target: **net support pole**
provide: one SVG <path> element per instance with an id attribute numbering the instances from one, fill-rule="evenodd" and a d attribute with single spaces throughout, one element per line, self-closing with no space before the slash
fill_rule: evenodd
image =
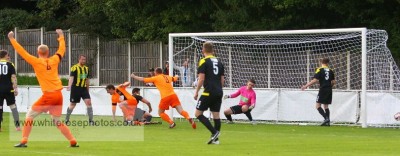
<path id="1" fill-rule="evenodd" d="M 350 90 L 351 86 L 350 87 L 350 82 L 351 78 L 350 75 L 351 63 L 350 65 L 351 61 L 350 56 L 350 51 L 347 51 L 347 68 L 346 66 L 347 72 L 347 90 Z"/>
<path id="2" fill-rule="evenodd" d="M 267 57 L 268 61 L 268 88 L 271 88 L 271 54 L 269 51 L 267 55 L 268 59 Z"/>
<path id="3" fill-rule="evenodd" d="M 97 48 L 97 75 L 98 83 L 97 85 L 101 84 L 100 83 L 100 40 L 98 36 L 97 39 L 97 46 L 96 44 Z"/>
<path id="4" fill-rule="evenodd" d="M 366 28 L 363 28 L 361 32 L 361 46 L 362 54 L 361 52 L 362 58 L 362 67 L 361 75 L 362 73 L 361 79 L 362 83 L 361 90 L 361 114 L 362 128 L 367 128 L 367 107 L 366 98 L 367 82 L 366 80 L 367 78 L 367 40 L 366 36 L 367 30 Z"/>
<path id="5" fill-rule="evenodd" d="M 393 73 L 393 62 L 391 61 L 389 61 L 389 65 L 390 71 L 389 69 L 390 73 L 390 80 L 389 84 L 390 82 L 389 90 L 392 91 L 393 91 L 393 82 L 394 78 Z"/>
<path id="6" fill-rule="evenodd" d="M 198 51 L 197 47 L 193 52 L 194 56 L 193 61 L 194 73 L 194 77 L 193 82 L 198 82 L 196 81 L 198 77 L 197 72 L 197 66 L 198 60 L 198 56 L 196 52 Z M 198 84 L 194 84 L 194 86 L 192 87 L 194 87 Z"/>
<path id="7" fill-rule="evenodd" d="M 169 73 L 167 73 L 171 76 L 173 76 L 173 68 L 174 70 L 173 66 L 174 62 L 173 64 L 173 38 L 170 34 L 169 36 L 168 49 L 168 53 L 169 69 Z M 172 120 L 174 120 L 174 115 L 173 117 L 174 112 L 173 109 L 168 110 L 170 111 L 169 113 Z M 173 83 L 170 84 L 173 85 Z"/>
<path id="8" fill-rule="evenodd" d="M 229 54 L 229 60 L 228 58 L 229 62 L 229 87 L 232 88 L 232 79 L 233 81 L 232 76 L 232 53 L 231 55 L 232 51 L 232 47 L 231 46 L 228 48 Z"/>
<path id="9" fill-rule="evenodd" d="M 310 82 L 310 52 L 311 51 L 307 50 L 307 83 Z"/>

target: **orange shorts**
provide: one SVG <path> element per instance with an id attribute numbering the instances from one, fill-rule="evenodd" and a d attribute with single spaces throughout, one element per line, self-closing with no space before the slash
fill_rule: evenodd
<path id="1" fill-rule="evenodd" d="M 176 94 L 171 94 L 173 95 L 170 95 L 166 97 L 162 98 L 159 104 L 159 109 L 168 110 L 169 110 L 169 106 L 172 106 L 170 107 L 174 108 L 179 105 L 181 105 L 181 104 Z"/>
<path id="2" fill-rule="evenodd" d="M 32 109 L 34 111 L 42 113 L 45 112 L 50 112 L 48 113 L 54 116 L 59 117 L 60 117 L 62 112 L 63 97 L 60 89 L 59 91 L 51 92 L 44 92 L 42 96 L 33 104 Z"/>

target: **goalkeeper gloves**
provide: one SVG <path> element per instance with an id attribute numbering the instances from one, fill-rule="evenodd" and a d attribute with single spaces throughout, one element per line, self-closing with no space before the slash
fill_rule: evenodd
<path id="1" fill-rule="evenodd" d="M 223 98 L 224 100 L 228 98 L 230 98 L 230 96 L 228 95 L 224 95 Z"/>
<path id="2" fill-rule="evenodd" d="M 251 110 L 255 108 L 254 107 L 256 106 L 252 105 L 248 108 Z"/>

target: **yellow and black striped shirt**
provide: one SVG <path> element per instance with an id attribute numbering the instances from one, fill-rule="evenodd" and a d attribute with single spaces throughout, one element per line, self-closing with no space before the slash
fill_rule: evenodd
<path id="1" fill-rule="evenodd" d="M 72 87 L 82 87 L 86 88 L 88 84 L 86 84 L 86 80 L 88 79 L 89 70 L 87 66 L 83 65 L 82 67 L 79 63 L 74 65 L 71 68 L 70 76 L 73 76 L 74 78 L 73 82 Z"/>

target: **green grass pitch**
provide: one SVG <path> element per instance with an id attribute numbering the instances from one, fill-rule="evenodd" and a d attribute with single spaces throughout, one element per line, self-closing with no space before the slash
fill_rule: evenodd
<path id="1" fill-rule="evenodd" d="M 206 156 L 210 155 L 225 156 L 252 155 L 333 155 L 337 156 L 346 155 L 380 156 L 395 155 L 400 155 L 400 130 L 391 128 L 370 128 L 364 129 L 359 127 L 337 126 L 326 127 L 314 126 L 281 125 L 263 124 L 254 125 L 246 124 L 222 124 L 222 130 L 220 138 L 220 145 L 207 145 L 206 143 L 210 136 L 210 134 L 202 124 L 197 121 L 197 129 L 193 130 L 187 121 L 176 119 L 177 125 L 174 129 L 169 129 L 166 123 L 155 125 L 145 125 L 141 132 L 136 126 L 130 127 L 89 127 L 91 133 L 89 134 L 79 133 L 79 128 L 72 131 L 79 134 L 77 137 L 80 147 L 78 148 L 71 148 L 67 147 L 69 142 L 65 140 L 54 126 L 50 132 L 39 132 L 40 128 L 33 127 L 32 135 L 42 134 L 57 133 L 57 136 L 62 138 L 61 141 L 30 141 L 27 148 L 22 149 L 13 147 L 13 145 L 19 142 L 14 140 L 9 134 L 16 134 L 20 137 L 20 132 L 15 132 L 15 128 L 10 129 L 8 124 L 10 119 L 9 113 L 4 113 L 3 130 L 0 134 L 0 155 L 4 156 L 9 155 L 83 155 L 112 155 L 116 156 L 123 155 L 173 155 L 192 156 L 199 155 Z M 112 133 L 125 133 L 118 136 L 140 136 L 136 133 L 143 133 L 143 140 L 135 141 L 113 141 L 112 139 L 107 141 L 95 141 L 97 139 L 112 135 Z M 82 119 L 86 120 L 86 117 L 73 115 L 73 119 Z M 85 138 L 85 140 L 92 138 L 94 141 L 79 141 L 79 138 Z M 95 119 L 110 119 L 110 117 L 103 117 L 95 116 Z M 45 115 L 40 118 L 46 118 L 49 116 Z M 154 120 L 161 120 L 157 118 Z"/>

